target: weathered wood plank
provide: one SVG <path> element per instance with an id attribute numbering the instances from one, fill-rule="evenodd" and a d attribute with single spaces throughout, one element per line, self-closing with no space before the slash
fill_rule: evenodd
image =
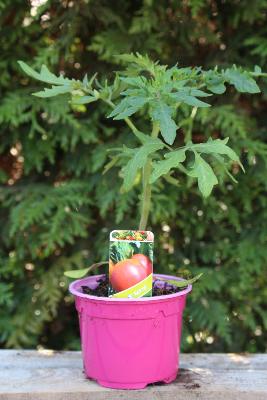
<path id="1" fill-rule="evenodd" d="M 83 378 L 81 356 L 80 352 L 27 351 L 1 350 L 0 355 L 0 400 L 116 400 L 194 400 L 238 400 L 267 400 L 267 354 L 259 355 L 213 354 L 185 354 L 181 356 L 180 374 L 174 383 L 167 385 L 152 385 L 144 390 L 134 391 L 119 391 L 103 388 L 94 382 Z"/>

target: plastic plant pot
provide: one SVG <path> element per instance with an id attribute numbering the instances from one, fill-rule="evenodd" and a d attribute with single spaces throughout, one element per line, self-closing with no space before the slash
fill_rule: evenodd
<path id="1" fill-rule="evenodd" d="M 75 297 L 75 303 L 79 316 L 84 371 L 87 377 L 96 381 L 101 385 L 105 387 L 120 389 L 141 389 L 152 383 L 159 382 L 169 383 L 175 380 L 178 372 L 179 364 L 180 342 L 182 326 L 182 316 L 187 294 L 193 289 L 190 284 L 185 290 L 169 295 L 131 299 L 120 299 L 91 296 L 82 293 L 81 286 L 86 285 L 92 288 L 97 287 L 97 281 L 103 275 L 97 275 L 71 282 L 70 291 Z M 155 278 L 176 279 L 180 278 L 166 275 L 155 275 Z M 163 284 L 159 280 L 158 285 Z"/>

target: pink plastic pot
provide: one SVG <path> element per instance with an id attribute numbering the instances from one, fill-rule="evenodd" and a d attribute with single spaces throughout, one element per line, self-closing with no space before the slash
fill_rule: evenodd
<path id="1" fill-rule="evenodd" d="M 98 275 L 75 281 L 70 286 L 70 291 L 75 297 L 76 308 L 79 314 L 80 332 L 81 336 L 84 370 L 87 377 L 96 380 L 100 385 L 111 388 L 124 389 L 140 389 L 145 387 L 149 384 L 161 381 L 168 383 L 174 380 L 177 375 L 179 363 L 180 341 L 182 325 L 182 316 L 187 294 L 192 290 L 192 285 L 180 292 L 171 295 L 133 299 L 117 299 L 91 296 L 82 293 L 81 286 L 86 285 L 92 288 L 97 286 L 97 281 L 102 275 Z M 180 280 L 179 278 L 165 275 L 156 275 L 156 277 Z"/>

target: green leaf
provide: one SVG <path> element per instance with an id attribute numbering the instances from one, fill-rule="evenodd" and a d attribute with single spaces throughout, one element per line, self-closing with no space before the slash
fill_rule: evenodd
<path id="1" fill-rule="evenodd" d="M 143 69 L 149 71 L 154 70 L 156 64 L 157 66 L 158 62 L 154 62 L 146 55 L 142 55 L 137 52 L 135 54 L 131 53 L 132 54 L 128 54 L 116 55 L 116 59 L 128 64 L 134 64 L 140 68 L 138 69 Z"/>
<path id="2" fill-rule="evenodd" d="M 135 134 L 142 144 L 146 143 L 147 142 L 152 139 L 151 138 L 151 137 L 139 131 L 136 131 Z M 155 140 L 159 140 L 162 143 L 160 140 L 160 139 L 155 138 L 157 139 Z"/>
<path id="3" fill-rule="evenodd" d="M 120 80 L 127 84 L 131 86 L 138 87 L 144 87 L 145 81 L 144 83 L 145 79 L 144 77 L 120 77 Z"/>
<path id="4" fill-rule="evenodd" d="M 81 278 L 85 276 L 90 272 L 100 267 L 101 266 L 110 263 L 107 261 L 102 261 L 104 262 L 100 262 L 92 264 L 90 267 L 82 269 L 65 271 L 64 274 L 66 276 L 70 278 L 77 279 Z"/>
<path id="5" fill-rule="evenodd" d="M 175 280 L 161 279 L 159 280 L 163 280 L 174 286 L 181 288 L 186 287 L 190 284 L 192 284 L 199 280 L 203 274 L 204 273 L 201 273 L 190 279 L 184 280 Z"/>
<path id="6" fill-rule="evenodd" d="M 143 133 L 143 132 L 137 130 L 136 132 L 135 130 L 135 136 L 139 139 L 142 144 L 151 145 L 153 146 L 157 144 L 162 148 L 165 146 L 162 140 L 156 137 L 155 138 Z"/>
<path id="7" fill-rule="evenodd" d="M 96 101 L 97 99 L 93 96 L 83 96 L 78 98 L 72 99 L 72 103 L 75 104 L 88 104 Z"/>
<path id="8" fill-rule="evenodd" d="M 215 70 L 210 70 L 203 73 L 203 77 L 206 84 L 208 90 L 209 90 L 213 93 L 217 94 L 221 94 L 225 92 L 226 90 L 226 88 L 224 84 L 224 78 Z"/>
<path id="9" fill-rule="evenodd" d="M 172 118 L 172 108 L 167 105 L 161 102 L 158 102 L 152 112 L 152 120 L 159 123 L 161 133 L 165 141 L 170 145 L 172 145 L 175 139 L 176 135 L 177 126 Z"/>
<path id="10" fill-rule="evenodd" d="M 208 90 L 210 90 L 212 93 L 217 94 L 222 94 L 226 91 L 226 87 L 225 87 L 224 83 L 220 83 L 216 84 L 210 85 L 207 86 Z"/>
<path id="11" fill-rule="evenodd" d="M 190 88 L 189 94 L 193 96 L 200 97 L 205 97 L 212 96 L 212 94 L 204 92 L 204 91 L 198 89 L 192 88 L 191 90 Z"/>
<path id="12" fill-rule="evenodd" d="M 68 78 L 64 78 L 62 74 L 58 77 L 49 71 L 47 67 L 43 64 L 39 73 L 32 69 L 32 68 L 22 61 L 18 61 L 18 63 L 24 72 L 29 76 L 37 80 L 51 84 L 56 85 L 63 85 L 72 81 Z"/>
<path id="13" fill-rule="evenodd" d="M 210 104 L 204 102 L 196 98 L 193 94 L 194 93 L 203 92 L 196 89 L 192 89 L 190 90 L 185 88 L 177 92 L 169 94 L 171 95 L 169 96 L 179 102 L 182 102 L 188 105 L 196 107 L 210 107 Z"/>
<path id="14" fill-rule="evenodd" d="M 39 80 L 40 76 L 40 74 L 38 73 L 29 66 L 24 62 L 22 61 L 18 61 L 18 63 L 21 68 L 26 74 L 27 75 L 35 79 Z"/>
<path id="15" fill-rule="evenodd" d="M 37 97 L 45 98 L 52 97 L 56 96 L 60 94 L 63 94 L 71 92 L 72 89 L 70 85 L 66 86 L 52 86 L 52 88 L 46 88 L 42 91 L 37 92 L 33 93 L 32 94 Z"/>
<path id="16" fill-rule="evenodd" d="M 223 157 L 222 157 L 218 154 L 213 154 L 213 156 L 222 166 L 225 172 L 230 178 L 234 183 L 238 183 L 238 182 L 235 178 L 230 172 L 227 168 L 224 161 Z"/>
<path id="17" fill-rule="evenodd" d="M 185 150 L 183 149 L 171 152 L 164 156 L 168 159 L 157 162 L 156 161 L 153 165 L 154 168 L 152 174 L 151 173 L 150 183 L 154 183 L 159 177 L 166 174 L 173 168 L 177 167 L 179 163 L 181 163 L 186 159 Z"/>
<path id="18" fill-rule="evenodd" d="M 127 97 L 122 100 L 113 110 L 108 116 L 108 118 L 113 117 L 114 120 L 118 120 L 126 118 L 130 116 L 136 112 L 141 108 L 148 102 L 148 97 L 137 96 L 135 97 Z"/>
<path id="19" fill-rule="evenodd" d="M 128 107 L 129 107 L 129 103 L 128 98 L 123 98 L 115 107 L 112 111 L 107 117 L 109 118 L 113 118 L 114 117 L 123 111 Z"/>
<path id="20" fill-rule="evenodd" d="M 256 65 L 254 67 L 254 73 L 259 74 L 263 73 L 262 72 L 262 70 L 260 66 Z"/>
<path id="21" fill-rule="evenodd" d="M 257 65 L 254 67 L 254 71 L 252 72 L 250 72 L 250 76 L 259 77 L 267 77 L 267 73 L 263 72 L 260 66 Z"/>
<path id="22" fill-rule="evenodd" d="M 209 139 L 208 142 L 204 143 L 189 145 L 188 147 L 201 153 L 205 153 L 208 154 L 213 153 L 226 155 L 232 160 L 238 163 L 244 171 L 243 165 L 241 163 L 237 154 L 228 146 L 225 144 L 228 142 L 229 138 L 224 138 L 226 139 L 214 139 L 216 140 Z"/>
<path id="23" fill-rule="evenodd" d="M 232 69 L 227 69 L 224 74 L 225 79 L 231 84 L 235 86 L 236 90 L 242 93 L 259 93 L 260 89 L 255 80 L 250 76 L 248 72 L 239 70 L 235 68 L 230 68 Z"/>
<path id="24" fill-rule="evenodd" d="M 194 177 L 198 179 L 198 186 L 200 191 L 204 197 L 208 197 L 210 195 L 214 185 L 218 184 L 218 180 L 209 164 L 202 158 L 199 154 L 195 153 L 195 162 L 193 167 L 188 173 L 188 175 Z"/>
<path id="25" fill-rule="evenodd" d="M 85 269 L 72 270 L 66 271 L 65 270 L 64 275 L 70 278 L 77 279 L 81 278 L 87 275 L 89 271 L 89 268 L 83 268 Z"/>
<path id="26" fill-rule="evenodd" d="M 134 180 L 139 169 L 144 167 L 146 163 L 147 159 L 149 155 L 164 147 L 164 143 L 159 140 L 160 139 L 154 138 L 156 139 L 151 139 L 138 149 L 135 149 L 135 154 L 133 157 L 126 165 L 123 169 L 123 173 L 124 179 L 123 188 L 127 191 L 133 186 Z"/>

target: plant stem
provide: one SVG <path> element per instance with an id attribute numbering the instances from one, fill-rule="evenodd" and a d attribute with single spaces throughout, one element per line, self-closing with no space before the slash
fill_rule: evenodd
<path id="1" fill-rule="evenodd" d="M 139 226 L 139 230 L 145 230 L 147 225 L 150 210 L 151 200 L 151 184 L 149 183 L 152 170 L 152 163 L 149 157 L 143 169 L 142 184 L 143 186 L 141 202 L 141 214 Z M 151 135 L 152 138 L 157 138 L 159 131 L 159 127 L 158 123 L 154 122 L 153 121 L 153 125 Z M 124 121 L 130 128 L 135 135 L 138 130 L 131 120 L 129 118 L 125 118 Z M 115 107 L 114 103 L 108 99 L 101 99 L 106 103 L 113 108 Z M 171 150 L 171 147 L 166 145 L 167 148 Z"/>
<path id="2" fill-rule="evenodd" d="M 187 131 L 186 129 L 185 138 L 185 143 L 186 143 L 192 140 L 192 134 L 194 118 L 195 118 L 197 111 L 197 107 L 193 107 L 191 114 L 189 118 L 189 125 Z"/>
<path id="3" fill-rule="evenodd" d="M 151 184 L 149 183 L 152 170 L 152 164 L 151 159 L 148 159 L 143 169 L 143 179 L 142 177 L 143 188 L 141 202 L 141 216 L 139 226 L 139 230 L 146 230 L 149 215 L 151 202 Z M 153 123 L 153 127 L 151 135 L 151 137 L 157 137 L 159 132 L 159 127 L 157 123 Z"/>
<path id="4" fill-rule="evenodd" d="M 141 216 L 139 226 L 139 230 L 146 230 L 150 208 L 151 200 L 151 186 L 149 182 L 150 177 L 151 173 L 151 160 L 148 160 L 145 165 L 143 171 L 143 189 L 141 203 Z"/>

